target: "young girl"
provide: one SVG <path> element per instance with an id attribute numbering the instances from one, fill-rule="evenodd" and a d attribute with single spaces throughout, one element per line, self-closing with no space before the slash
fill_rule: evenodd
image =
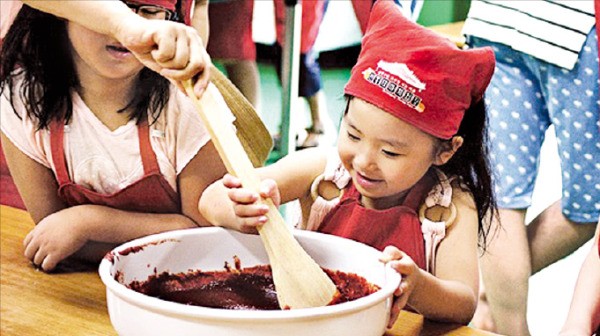
<path id="1" fill-rule="evenodd" d="M 114 245 L 142 236 L 168 230 L 194 227 L 205 223 L 196 206 L 203 188 L 224 175 L 225 169 L 191 101 L 165 78 L 141 64 L 137 55 L 154 69 L 177 80 L 189 78 L 211 64 L 194 29 L 178 23 L 166 21 L 175 16 L 176 0 L 137 0 L 124 3 L 118 2 L 86 2 L 63 2 L 52 10 L 56 12 L 87 14 L 90 22 L 85 26 L 74 21 L 68 21 L 26 6 L 21 9 L 3 42 L 1 58 L 0 89 L 2 144 L 11 173 L 28 210 L 37 225 L 24 240 L 25 256 L 43 270 L 50 271 L 60 262 L 70 256 L 97 261 Z M 135 55 L 114 37 L 124 35 L 136 51 Z M 104 35 L 86 28 L 94 25 L 105 27 Z M 104 25 L 97 23 L 98 18 L 107 18 Z M 51 6 L 52 2 L 43 2 L 39 6 Z"/>
<path id="2" fill-rule="evenodd" d="M 405 305 L 432 320 L 469 323 L 477 304 L 478 282 L 478 230 L 484 244 L 487 225 L 484 219 L 494 207 L 485 147 L 485 114 L 482 96 L 494 69 L 493 52 L 489 49 L 459 50 L 450 42 L 408 20 L 392 1 L 377 1 L 372 11 L 369 28 L 362 42 L 362 50 L 345 90 L 349 102 L 342 122 L 336 155 L 313 149 L 297 152 L 258 171 L 265 180 L 260 193 L 242 188 L 238 179 L 228 176 L 206 189 L 199 204 L 201 213 L 213 224 L 250 232 L 266 221 L 267 208 L 257 201 L 260 196 L 272 198 L 277 204 L 299 198 L 307 211 L 306 200 L 313 204 L 305 217 L 301 227 L 353 239 L 383 250 L 382 260 L 391 264 L 402 276 L 403 280 L 398 288 L 390 326 Z M 441 211 L 442 218 L 428 218 L 434 210 Z"/>

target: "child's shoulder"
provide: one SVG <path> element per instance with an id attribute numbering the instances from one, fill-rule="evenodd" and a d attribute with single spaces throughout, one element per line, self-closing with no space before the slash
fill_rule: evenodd
<path id="1" fill-rule="evenodd" d="M 436 181 L 428 194 L 424 205 L 430 208 L 436 206 L 449 207 L 451 202 L 457 207 L 464 208 L 464 207 L 476 209 L 476 207 L 472 193 L 470 191 L 468 186 L 463 183 L 459 177 L 445 174 L 442 170 L 434 167 L 433 172 L 436 176 L 437 183 Z"/>
<path id="2" fill-rule="evenodd" d="M 452 200 L 457 206 L 459 205 L 465 206 L 469 208 L 476 209 L 476 205 L 472 194 L 466 185 L 465 185 L 456 179 L 451 183 L 452 187 L 452 194 L 453 192 Z"/>

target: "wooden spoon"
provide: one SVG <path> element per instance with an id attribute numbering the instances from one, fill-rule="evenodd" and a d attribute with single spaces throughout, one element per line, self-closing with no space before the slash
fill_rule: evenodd
<path id="1" fill-rule="evenodd" d="M 292 309 L 325 306 L 331 302 L 338 293 L 334 283 L 321 268 L 306 252 L 295 239 L 287 226 L 278 210 L 269 198 L 261 201 L 269 206 L 268 221 L 258 229 L 262 241 L 266 250 L 270 263 L 279 304 L 282 309 Z M 188 79 L 183 85 L 188 95 L 192 100 L 212 138 L 213 142 L 229 173 L 241 179 L 243 187 L 259 191 L 261 181 L 252 164 L 235 133 L 231 124 L 226 123 L 222 117 L 224 112 L 209 91 L 204 92 L 200 102 L 192 90 L 192 83 Z"/>

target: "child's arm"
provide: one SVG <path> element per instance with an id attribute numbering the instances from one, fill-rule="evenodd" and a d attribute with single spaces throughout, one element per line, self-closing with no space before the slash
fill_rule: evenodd
<path id="1" fill-rule="evenodd" d="M 293 153 L 283 158 L 274 164 L 257 169 L 258 174 L 264 180 L 261 186 L 261 195 L 254 191 L 242 188 L 239 179 L 229 176 L 212 184 L 203 193 L 198 206 L 203 216 L 211 223 L 216 226 L 222 226 L 245 232 L 256 232 L 256 226 L 264 224 L 265 215 L 268 209 L 263 205 L 256 203 L 260 196 L 281 198 L 273 201 L 277 203 L 284 203 L 309 195 L 311 182 L 323 172 L 326 162 L 326 152 L 312 148 Z"/>
<path id="2" fill-rule="evenodd" d="M 592 335 L 600 326 L 600 258 L 598 248 L 598 241 L 600 238 L 600 225 L 597 225 L 596 231 L 593 245 L 582 265 L 577 281 L 567 319 L 559 335 L 569 336 Z"/>
<path id="3" fill-rule="evenodd" d="M 436 274 L 433 275 L 419 268 L 412 259 L 397 249 L 388 247 L 384 252 L 384 260 L 393 260 L 391 266 L 404 275 L 399 290 L 394 294 L 399 295 L 392 312 L 391 326 L 401 309 L 407 304 L 428 319 L 466 324 L 472 319 L 477 303 L 477 297 L 479 280 L 477 247 L 478 237 L 478 226 L 476 210 L 471 195 L 454 188 L 453 193 L 453 201 L 457 209 L 457 217 L 451 228 L 447 231 L 445 239 L 441 242 L 436 255 Z"/>
<path id="4" fill-rule="evenodd" d="M 147 67 L 176 82 L 194 78 L 194 91 L 199 97 L 204 92 L 209 81 L 210 58 L 206 51 L 201 37 L 195 29 L 173 21 L 153 20 L 145 19 L 131 11 L 124 3 L 118 0 L 90 1 L 34 0 L 22 0 L 25 4 L 37 9 L 74 22 L 96 32 L 114 37 L 129 50 Z"/>
<path id="5" fill-rule="evenodd" d="M 10 171 L 28 210 L 36 225 L 24 240 L 25 254 L 34 263 L 46 271 L 50 271 L 61 261 L 70 256 L 82 258 L 86 260 L 97 261 L 115 245 L 140 237 L 170 230 L 197 227 L 196 223 L 207 224 L 197 210 L 197 203 L 203 189 L 225 173 L 225 169 L 212 143 L 206 144 L 179 175 L 178 181 L 182 206 L 182 214 L 162 214 L 129 212 L 98 205 L 82 205 L 67 208 L 57 195 L 57 184 L 52 171 L 33 160 L 16 148 L 2 132 L 2 141 Z"/>
<path id="6" fill-rule="evenodd" d="M 39 10 L 77 23 L 87 28 L 102 34 L 114 36 L 120 21 L 124 19 L 130 19 L 136 21 L 141 21 L 139 16 L 134 13 L 122 2 L 118 0 L 92 1 L 74 1 L 52 0 L 22 0 L 23 3 L 31 7 Z"/>
<path id="7" fill-rule="evenodd" d="M 50 214 L 37 223 L 35 228 L 24 239 L 25 255 L 36 265 L 47 271 L 52 270 L 58 263 L 71 256 L 76 258 L 94 262 L 98 262 L 110 249 L 119 244 L 133 239 L 152 234 L 172 230 L 196 227 L 194 221 L 180 214 L 162 214 L 129 212 L 99 205 L 80 205 L 62 209 Z"/>

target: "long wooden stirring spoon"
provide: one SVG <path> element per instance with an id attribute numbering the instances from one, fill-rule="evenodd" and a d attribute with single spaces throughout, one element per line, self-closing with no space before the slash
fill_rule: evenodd
<path id="1" fill-rule="evenodd" d="M 337 294 L 337 289 L 334 283 L 313 259 L 306 252 L 295 239 L 285 223 L 281 215 L 270 199 L 264 199 L 261 201 L 269 206 L 268 221 L 263 225 L 258 230 L 269 259 L 272 271 L 279 304 L 282 309 L 292 309 L 325 306 L 331 302 Z M 248 156 L 230 124 L 225 123 L 222 117 L 223 112 L 209 91 L 205 92 L 200 100 L 194 94 L 191 81 L 182 82 L 185 90 L 194 103 L 196 108 L 211 136 L 214 144 L 227 168 L 228 172 L 240 179 L 244 187 L 258 191 L 260 186 L 260 180 Z"/>

